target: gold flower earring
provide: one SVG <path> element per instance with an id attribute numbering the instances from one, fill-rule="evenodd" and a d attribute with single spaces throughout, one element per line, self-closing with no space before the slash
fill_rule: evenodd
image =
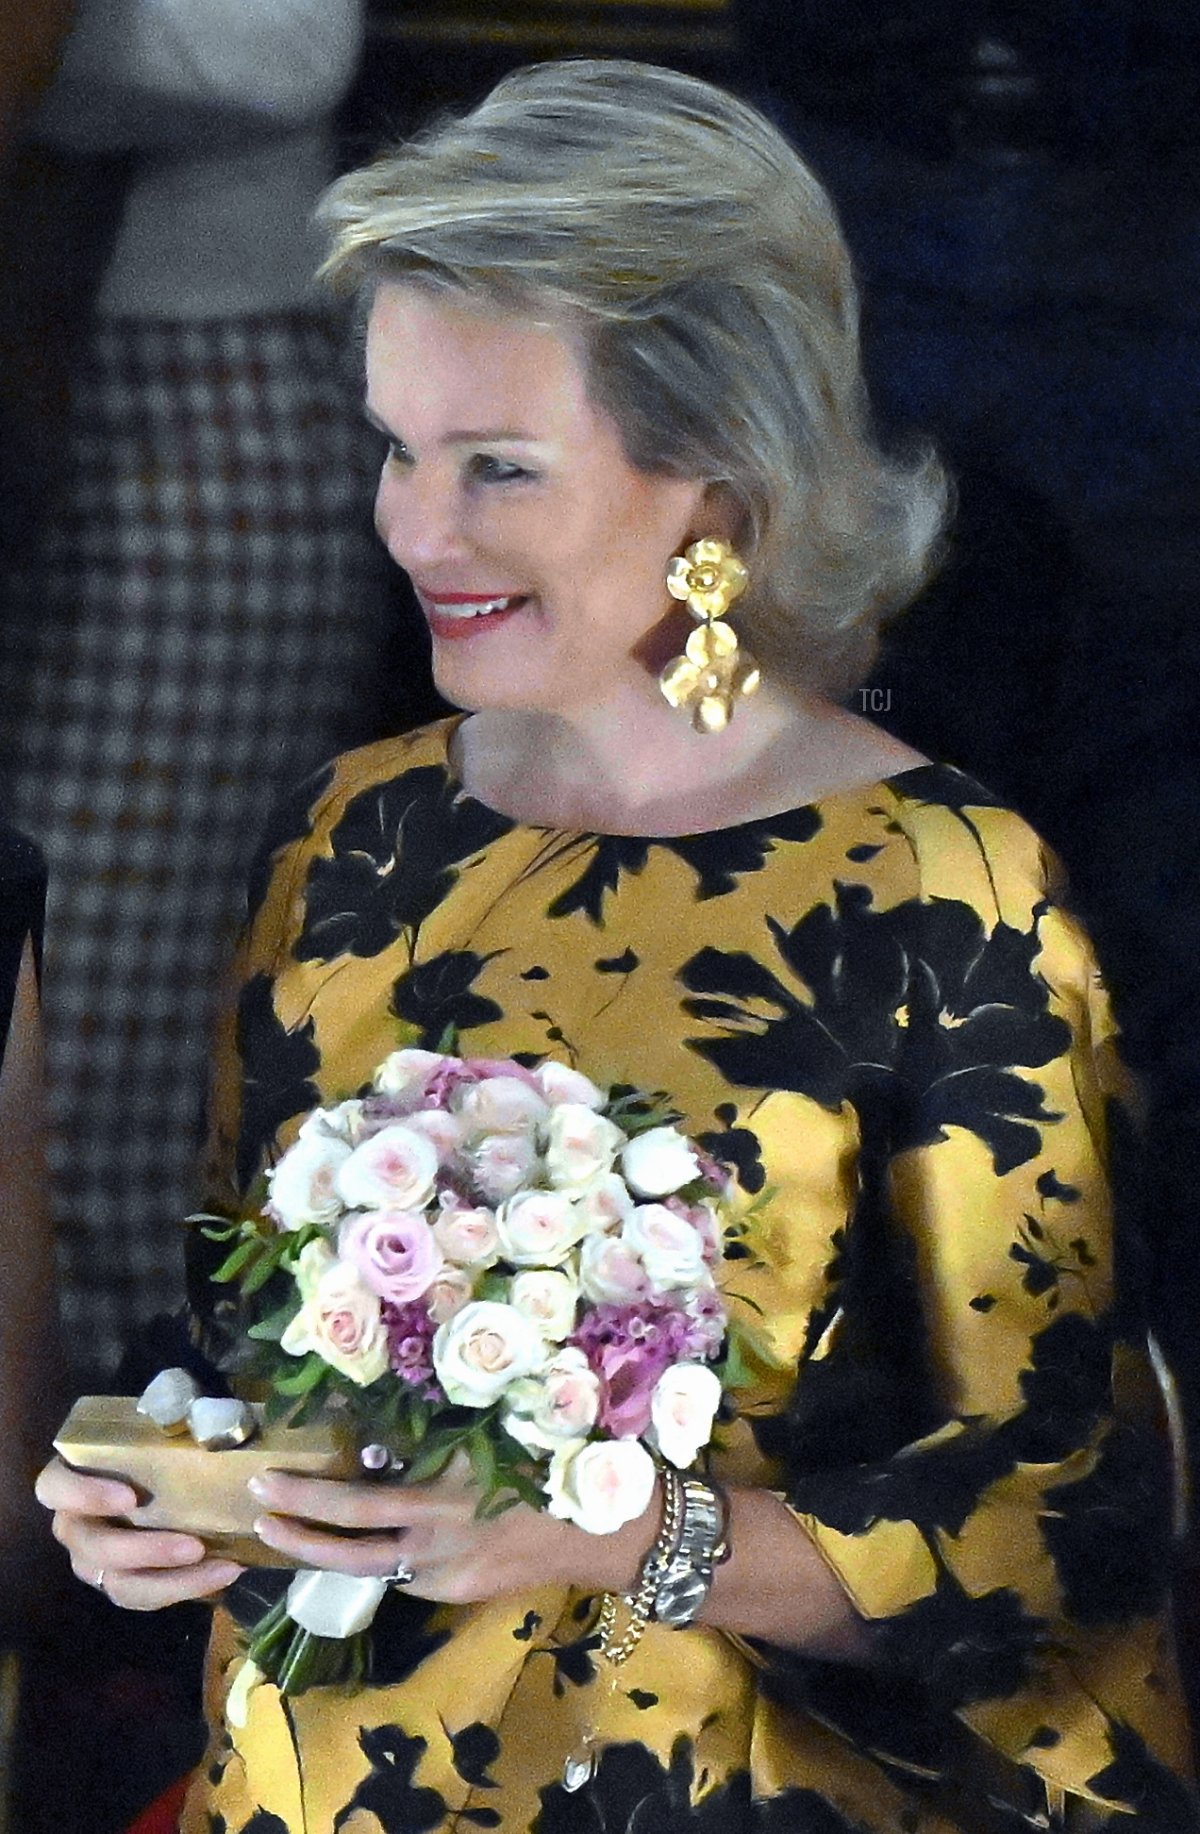
<path id="1" fill-rule="evenodd" d="M 673 597 L 684 602 L 700 626 L 689 635 L 684 654 L 669 662 L 659 676 L 660 691 L 671 706 L 689 710 L 695 731 L 707 733 L 721 732 L 728 724 L 737 700 L 756 691 L 761 681 L 759 666 L 747 652 L 740 650 L 736 634 L 723 616 L 745 590 L 750 576 L 743 562 L 723 540 L 701 539 L 670 561 L 666 576 L 667 589 Z"/>

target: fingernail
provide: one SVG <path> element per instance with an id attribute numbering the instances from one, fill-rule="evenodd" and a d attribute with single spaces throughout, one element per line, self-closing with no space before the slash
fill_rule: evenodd
<path id="1" fill-rule="evenodd" d="M 272 1536 L 273 1518 L 269 1516 L 263 1516 L 255 1519 L 253 1526 L 253 1531 L 256 1537 L 273 1545 Z"/>
<path id="2" fill-rule="evenodd" d="M 249 1479 L 247 1487 L 255 1496 L 263 1498 L 267 1493 L 266 1485 L 262 1477 L 256 1475 Z"/>

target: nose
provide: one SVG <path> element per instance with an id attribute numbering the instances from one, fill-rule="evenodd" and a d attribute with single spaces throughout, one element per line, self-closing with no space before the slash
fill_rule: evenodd
<path id="1" fill-rule="evenodd" d="M 386 461 L 381 472 L 375 500 L 375 526 L 392 559 L 404 570 L 420 578 L 430 575 L 439 567 L 462 558 L 465 547 L 465 536 L 457 494 L 450 482 L 419 466 L 403 470 Z"/>

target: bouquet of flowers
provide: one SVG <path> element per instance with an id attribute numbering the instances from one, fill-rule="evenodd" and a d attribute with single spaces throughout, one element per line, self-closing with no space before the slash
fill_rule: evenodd
<path id="1" fill-rule="evenodd" d="M 239 1288 L 257 1353 L 248 1370 L 269 1385 L 268 1416 L 296 1421 L 328 1409 L 351 1410 L 361 1442 L 386 1448 L 412 1481 L 434 1477 L 461 1450 L 469 1458 L 484 1513 L 521 1499 L 599 1535 L 643 1514 L 653 1492 L 656 1456 L 687 1468 L 710 1441 L 724 1387 L 739 1381 L 740 1357 L 713 1270 L 722 1253 L 723 1169 L 683 1135 L 665 1101 L 624 1086 L 605 1091 L 555 1060 L 535 1067 L 404 1047 L 381 1063 L 366 1094 L 312 1112 L 271 1172 L 257 1213 L 232 1221 L 197 1219 L 230 1249 L 213 1278 Z M 312 1575 L 303 1575 L 251 1640 L 250 1661 L 290 1690 L 362 1672 L 362 1647 L 347 1649 L 382 1596 L 384 1582 L 325 1575 L 333 1612 L 312 1607 Z"/>

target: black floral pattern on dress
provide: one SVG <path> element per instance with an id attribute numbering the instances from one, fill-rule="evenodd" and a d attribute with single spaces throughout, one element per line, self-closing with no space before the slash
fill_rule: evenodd
<path id="1" fill-rule="evenodd" d="M 840 1814 L 827 1799 L 810 1790 L 789 1788 L 766 1800 L 752 1801 L 749 1773 L 738 1769 L 694 1802 L 695 1768 L 692 1741 L 682 1736 L 675 1741 L 668 1766 L 639 1743 L 613 1744 L 602 1750 L 594 1777 L 574 1794 L 557 1782 L 539 1791 L 542 1806 L 530 1834 L 861 1834 L 861 1826 Z"/>
<path id="2" fill-rule="evenodd" d="M 682 859 L 697 875 L 696 899 L 705 900 L 733 891 L 740 877 L 760 870 L 776 842 L 804 842 L 813 838 L 823 825 L 816 807 L 802 807 L 768 819 L 728 829 L 688 836 L 646 839 L 640 837 L 599 835 L 587 838 L 588 863 L 577 879 L 547 907 L 547 916 L 558 919 L 582 911 L 597 927 L 603 924 L 605 899 L 617 890 L 623 875 L 637 876 L 644 871 L 653 849 L 661 849 Z"/>
<path id="3" fill-rule="evenodd" d="M 333 782 L 335 767 L 332 761 L 322 766 L 276 802 L 259 843 L 247 882 L 247 907 L 250 912 L 256 911 L 263 901 L 275 859 L 283 848 L 308 836 L 312 831 L 314 811 Z"/>
<path id="4" fill-rule="evenodd" d="M 372 1768 L 334 1820 L 334 1834 L 362 1810 L 374 1815 L 388 1834 L 429 1834 L 445 1820 L 447 1805 L 439 1791 L 414 1784 L 415 1771 L 428 1746 L 424 1737 L 407 1735 L 398 1725 L 387 1725 L 372 1729 L 363 1728 L 359 1735 L 359 1745 Z"/>
<path id="5" fill-rule="evenodd" d="M 312 1076 L 321 1064 L 311 1021 L 289 1032 L 279 1018 L 272 999 L 273 983 L 266 974 L 257 974 L 245 983 L 239 999 L 237 1019 L 238 1052 L 243 1066 L 241 1124 L 237 1142 L 235 1168 L 239 1192 L 245 1193 L 261 1167 L 279 1127 L 286 1121 L 313 1108 L 321 1097 Z"/>
<path id="6" fill-rule="evenodd" d="M 502 1018 L 502 1010 L 495 1001 L 474 991 L 474 983 L 492 958 L 469 951 L 449 951 L 433 957 L 409 969 L 394 982 L 391 1009 L 396 1017 L 420 1028 L 419 1044 L 423 1048 L 438 1049 L 449 1027 L 459 1035 Z"/>
<path id="7" fill-rule="evenodd" d="M 833 908 L 819 904 L 789 930 L 769 915 L 765 927 L 793 986 L 749 953 L 704 948 L 683 965 L 679 978 L 695 997 L 683 1003 L 688 1014 L 724 1029 L 725 1036 L 686 1041 L 736 1085 L 797 1091 L 833 1109 L 844 1101 L 875 1106 L 890 1092 L 896 1150 L 937 1142 L 947 1124 L 967 1127 L 988 1143 L 998 1175 L 1033 1157 L 1040 1145 L 1039 1122 L 1054 1120 L 1038 1085 L 1016 1074 L 1015 1066 L 1039 1068 L 1059 1057 L 1069 1044 L 1069 1027 L 1048 1009 L 1049 991 L 1030 971 L 1040 944 L 1035 928 L 1025 935 L 999 922 L 989 934 L 973 908 L 946 898 L 933 907 L 912 901 L 878 912 L 867 886 L 837 884 Z"/>
<path id="8" fill-rule="evenodd" d="M 331 834 L 332 858 L 314 857 L 305 883 L 305 920 L 292 949 L 297 961 L 328 960 L 343 954 L 370 956 L 384 952 L 404 929 L 415 930 L 446 895 L 459 868 L 512 829 L 513 823 L 472 799 L 459 796 L 444 768 L 422 765 L 350 799 Z"/>

